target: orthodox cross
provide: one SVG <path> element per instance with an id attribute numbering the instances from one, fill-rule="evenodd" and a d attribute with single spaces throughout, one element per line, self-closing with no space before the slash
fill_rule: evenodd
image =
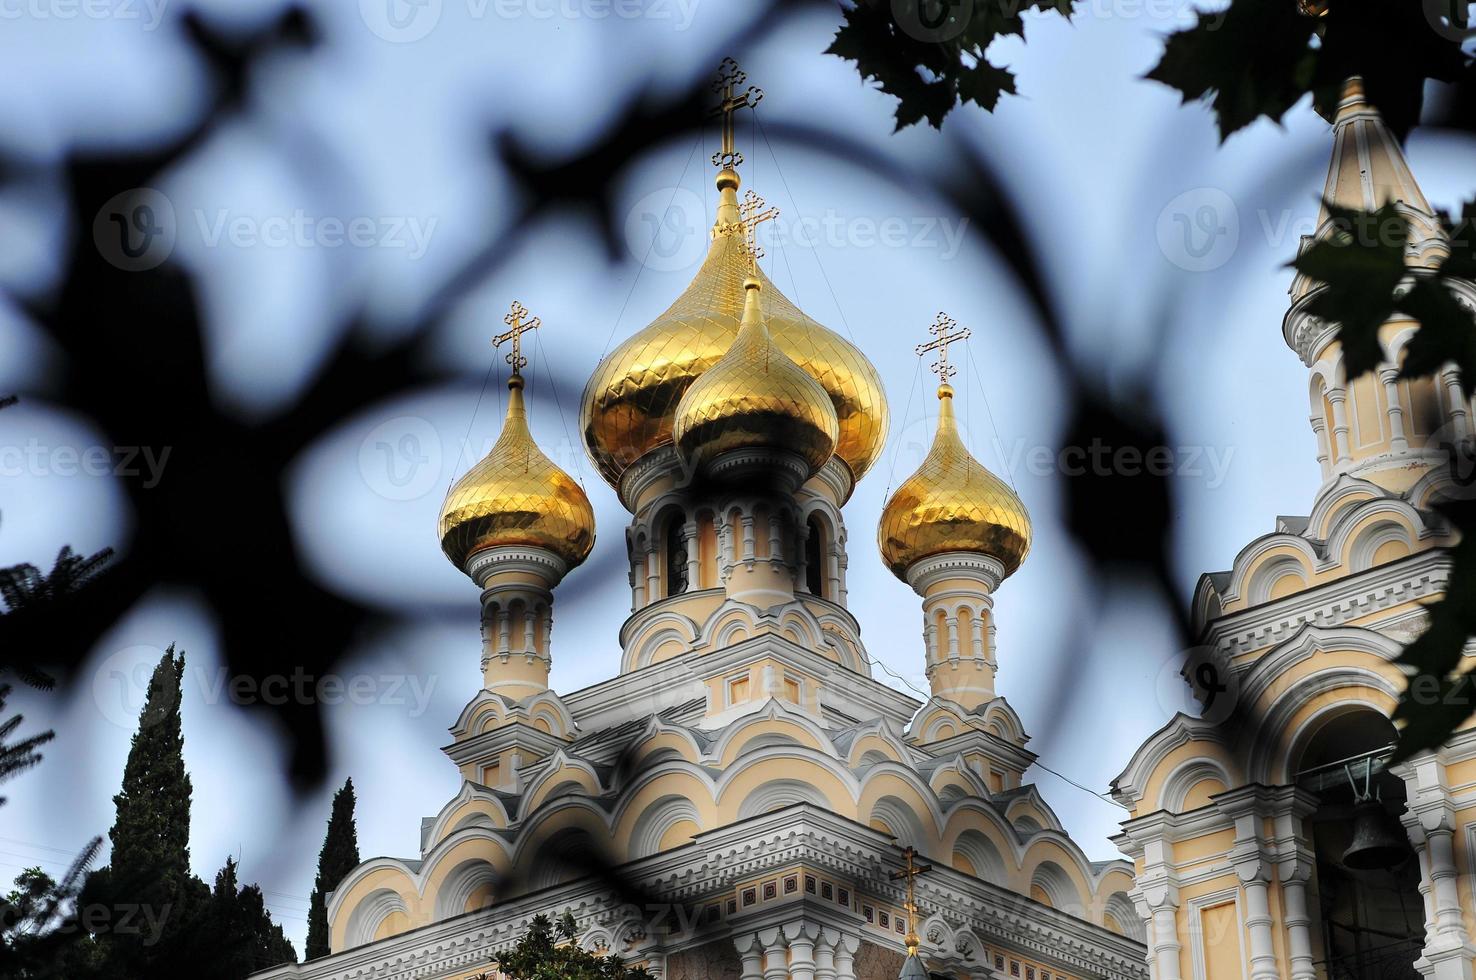
<path id="1" fill-rule="evenodd" d="M 726 57 L 721 64 L 712 88 L 722 97 L 721 103 L 713 110 L 712 115 L 722 117 L 722 137 L 721 148 L 712 158 L 713 165 L 730 170 L 743 162 L 743 155 L 734 148 L 734 115 L 739 109 L 755 107 L 764 95 L 763 90 L 755 86 L 750 86 L 739 95 L 736 91 L 745 84 L 747 77 L 732 57 Z"/>
<path id="2" fill-rule="evenodd" d="M 909 845 L 902 851 L 906 864 L 904 869 L 889 874 L 890 880 L 906 880 L 907 898 L 904 908 L 907 912 L 908 918 L 907 934 L 904 941 L 910 954 L 915 954 L 920 944 L 920 939 L 916 934 L 916 915 L 918 908 L 915 899 L 915 877 L 933 869 L 931 865 L 918 864 L 915 860 L 919 853 Z"/>
<path id="3" fill-rule="evenodd" d="M 541 325 L 541 319 L 537 317 L 524 321 L 529 312 L 520 302 L 514 301 L 509 313 L 504 316 L 504 322 L 510 325 L 510 329 L 494 337 L 492 341 L 494 347 L 501 347 L 504 342 L 511 341 L 512 345 L 511 351 L 506 357 L 514 374 L 518 374 L 528 362 L 521 350 L 521 335 L 526 331 L 538 329 Z"/>
<path id="4" fill-rule="evenodd" d="M 781 211 L 776 207 L 768 207 L 765 200 L 750 189 L 746 194 L 739 207 L 742 244 L 752 263 L 756 265 L 757 260 L 766 254 L 756 241 L 756 228 L 760 223 L 777 217 Z"/>
<path id="5" fill-rule="evenodd" d="M 947 349 L 950 344 L 968 339 L 971 335 L 971 330 L 967 328 L 951 332 L 958 322 L 940 310 L 933 325 L 927 329 L 936 337 L 933 341 L 915 346 L 915 352 L 920 356 L 936 350 L 938 354 L 938 361 L 930 367 L 937 374 L 942 382 L 947 383 L 949 378 L 957 373 L 956 367 L 948 363 Z"/>

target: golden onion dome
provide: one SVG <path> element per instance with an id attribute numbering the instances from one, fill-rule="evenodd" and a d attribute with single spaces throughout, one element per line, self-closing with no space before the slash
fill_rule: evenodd
<path id="1" fill-rule="evenodd" d="M 1031 524 L 1026 508 L 1013 489 L 970 456 L 959 435 L 953 409 L 953 388 L 945 383 L 939 386 L 940 412 L 937 432 L 931 449 L 917 472 L 901 485 L 885 506 L 878 529 L 878 543 L 885 563 L 897 576 L 905 579 L 906 570 L 921 559 L 946 552 L 974 552 L 992 557 L 1003 565 L 1006 577 L 1015 571 L 1028 553 L 1031 541 Z"/>
<path id="2" fill-rule="evenodd" d="M 536 447 L 528 427 L 521 375 L 514 373 L 509 381 L 509 402 L 502 433 L 488 454 L 452 485 L 440 513 L 438 529 L 444 553 L 458 568 L 465 569 L 468 558 L 484 549 L 502 546 L 531 546 L 546 549 L 563 559 L 571 568 L 583 562 L 592 549 L 595 532 L 594 512 L 583 488 Z"/>
<path id="3" fill-rule="evenodd" d="M 807 480 L 833 456 L 838 436 L 838 418 L 827 391 L 774 344 L 767 330 L 761 305 L 762 283 L 752 276 L 744 282 L 745 304 L 739 329 L 728 351 L 687 388 L 677 407 L 673 424 L 674 441 L 683 460 L 694 465 L 706 465 L 735 450 L 760 450 L 789 453 L 803 461 Z"/>
<path id="4" fill-rule="evenodd" d="M 739 222 L 736 173 L 725 169 L 718 177 L 719 201 L 717 220 L 707 256 L 689 286 L 663 314 L 605 356 L 589 380 L 582 399 L 581 428 L 588 452 L 604 479 L 616 488 L 625 469 L 646 453 L 672 443 L 675 411 L 686 390 L 728 351 L 738 329 L 744 306 L 743 285 L 751 270 L 741 235 L 733 233 Z M 858 348 L 798 310 L 760 271 L 756 274 L 763 290 L 767 326 L 777 348 L 819 382 L 832 401 L 839 425 L 835 456 L 845 462 L 858 481 L 881 455 L 888 428 L 888 410 L 880 375 Z"/>

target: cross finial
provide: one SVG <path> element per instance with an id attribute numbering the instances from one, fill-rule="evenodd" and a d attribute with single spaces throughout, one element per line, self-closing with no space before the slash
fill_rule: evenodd
<path id="1" fill-rule="evenodd" d="M 738 89 L 746 83 L 747 77 L 732 57 L 726 57 L 722 61 L 712 88 L 721 96 L 721 102 L 713 111 L 713 115 L 722 117 L 722 139 L 721 148 L 712 158 L 713 165 L 723 169 L 732 169 L 743 162 L 743 156 L 734 147 L 734 115 L 739 109 L 755 107 L 763 97 L 763 90 L 755 86 L 750 86 L 740 94 L 736 94 Z"/>
<path id="2" fill-rule="evenodd" d="M 918 910 L 915 899 L 915 877 L 932 870 L 931 865 L 920 864 L 915 861 L 919 853 L 910 845 L 901 852 L 906 864 L 904 868 L 889 875 L 890 880 L 906 880 L 907 898 L 904 908 L 908 917 L 907 934 L 904 940 L 910 954 L 915 954 L 920 946 L 920 939 L 916 933 L 916 914 Z"/>
<path id="3" fill-rule="evenodd" d="M 927 330 L 936 337 L 933 341 L 915 346 L 915 352 L 920 356 L 934 350 L 938 351 L 938 360 L 930 367 L 939 377 L 942 382 L 947 383 L 949 378 L 956 374 L 957 368 L 948 362 L 948 346 L 952 343 L 968 339 L 972 335 L 969 328 L 953 331 L 958 322 L 940 310 L 933 324 Z"/>
<path id="4" fill-rule="evenodd" d="M 512 369 L 513 374 L 519 374 L 521 370 L 528 362 L 521 349 L 521 335 L 526 331 L 538 329 L 541 325 L 541 319 L 537 317 L 525 321 L 529 311 L 519 301 L 514 301 L 509 313 L 504 316 L 504 322 L 510 325 L 510 329 L 495 336 L 492 341 L 494 347 L 501 347 L 504 342 L 511 341 L 512 347 L 506 358 Z"/>
<path id="5" fill-rule="evenodd" d="M 758 259 L 765 255 L 764 250 L 758 246 L 756 239 L 756 228 L 761 222 L 776 218 L 780 212 L 777 207 L 769 207 L 763 198 L 750 189 L 745 195 L 739 209 L 743 249 L 749 256 L 751 264 L 756 265 Z"/>

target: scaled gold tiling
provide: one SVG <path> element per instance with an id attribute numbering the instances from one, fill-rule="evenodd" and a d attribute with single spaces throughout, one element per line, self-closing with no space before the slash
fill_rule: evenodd
<path id="1" fill-rule="evenodd" d="M 673 432 L 679 451 L 687 458 L 711 459 L 731 450 L 762 447 L 788 449 L 803 458 L 813 474 L 832 457 L 838 437 L 838 420 L 827 391 L 773 343 L 764 326 L 762 289 L 749 290 L 741 328 L 729 351 L 689 386 L 677 408 Z"/>
<path id="2" fill-rule="evenodd" d="M 507 545 L 537 546 L 552 551 L 573 566 L 583 562 L 593 547 L 595 524 L 592 508 L 581 486 L 539 450 L 529 433 L 521 388 L 510 390 L 508 411 L 503 430 L 490 452 L 453 485 L 442 507 L 438 528 L 444 552 L 459 569 L 474 552 L 489 547 Z"/>
<path id="3" fill-rule="evenodd" d="M 581 412 L 581 427 L 587 449 L 604 479 L 616 486 L 624 469 L 650 450 L 673 442 L 673 417 L 681 397 L 732 345 L 743 309 L 743 284 L 750 267 L 737 235 L 718 235 L 713 238 L 706 260 L 685 292 L 653 323 L 618 346 L 599 365 L 585 389 Z M 880 456 L 887 433 L 888 411 L 878 371 L 855 346 L 801 312 L 759 271 L 768 328 L 776 345 L 823 386 L 833 402 L 838 422 L 836 453 L 859 480 Z"/>
<path id="4" fill-rule="evenodd" d="M 977 552 L 994 557 L 1004 565 L 1006 575 L 1013 573 L 1027 555 L 1031 541 L 1031 525 L 1025 506 L 1009 486 L 971 457 L 959 436 L 953 412 L 951 388 L 940 389 L 940 415 L 937 435 L 927 457 L 914 475 L 904 482 L 885 506 L 878 530 L 878 543 L 886 564 L 901 578 L 908 567 L 924 557 L 951 551 Z"/>

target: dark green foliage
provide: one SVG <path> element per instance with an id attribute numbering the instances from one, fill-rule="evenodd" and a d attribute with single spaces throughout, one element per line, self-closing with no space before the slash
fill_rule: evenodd
<path id="1" fill-rule="evenodd" d="M 9 684 L 0 684 L 0 751 L 0 783 L 42 762 L 42 757 L 37 750 L 54 738 L 54 732 L 48 731 L 25 737 L 14 743 L 9 741 L 23 722 L 23 717 L 19 714 L 3 719 L 5 704 L 12 690 Z M 0 795 L 0 807 L 5 804 L 6 798 Z"/>
<path id="2" fill-rule="evenodd" d="M 252 973 L 281 963 L 297 961 L 295 950 L 284 935 L 281 926 L 273 923 L 257 885 L 238 886 L 236 862 L 228 858 L 226 865 L 217 875 L 214 890 L 203 920 L 194 928 L 209 938 L 207 954 L 212 964 L 212 973 L 221 977 L 243 978 Z"/>
<path id="3" fill-rule="evenodd" d="M 115 795 L 116 821 L 109 835 L 113 845 L 110 862 L 114 884 L 147 900 L 166 900 L 189 875 L 189 838 L 192 786 L 182 758 L 183 740 L 180 710 L 185 659 L 170 646 L 154 671 L 125 768 L 121 793 Z"/>
<path id="4" fill-rule="evenodd" d="M 534 916 L 527 931 L 513 949 L 498 958 L 496 967 L 511 980 L 654 980 L 644 968 L 628 969 L 617 955 L 599 956 L 583 949 L 574 943 L 576 928 L 572 914 L 566 911 L 556 924 L 544 915 Z M 486 980 L 494 974 L 481 974 L 479 980 Z"/>
<path id="5" fill-rule="evenodd" d="M 1458 43 L 1435 32 L 1419 0 L 1391 3 L 1386 0 L 1316 0 L 1326 11 L 1321 17 L 1304 13 L 1297 0 L 1234 0 L 1225 11 L 1199 15 L 1195 25 L 1167 37 L 1163 57 L 1147 77 L 1180 90 L 1185 100 L 1208 99 L 1216 116 L 1222 140 L 1262 116 L 1277 121 L 1308 92 L 1324 108 L 1334 105 L 1345 78 L 1362 76 L 1368 96 L 1401 139 L 1419 119 L 1425 79 L 1455 80 L 1467 65 Z"/>
<path id="6" fill-rule="evenodd" d="M 998 36 L 1024 36 L 1024 11 L 1054 11 L 1069 19 L 1074 0 L 1023 0 L 1019 3 L 999 4 L 975 0 L 859 0 L 843 10 L 844 21 L 826 52 L 855 62 L 859 75 L 877 82 L 881 90 L 897 98 L 896 129 L 900 129 L 924 119 L 936 129 L 959 101 L 972 102 L 991 112 L 1002 94 L 1016 92 L 1013 73 L 987 60 L 985 50 Z"/>
<path id="7" fill-rule="evenodd" d="M 310 960 L 325 956 L 330 952 L 326 902 L 328 894 L 335 889 L 347 874 L 360 863 L 354 814 L 356 798 L 350 778 L 335 795 L 325 838 L 320 854 L 314 888 L 310 898 L 309 925 L 304 958 Z"/>

